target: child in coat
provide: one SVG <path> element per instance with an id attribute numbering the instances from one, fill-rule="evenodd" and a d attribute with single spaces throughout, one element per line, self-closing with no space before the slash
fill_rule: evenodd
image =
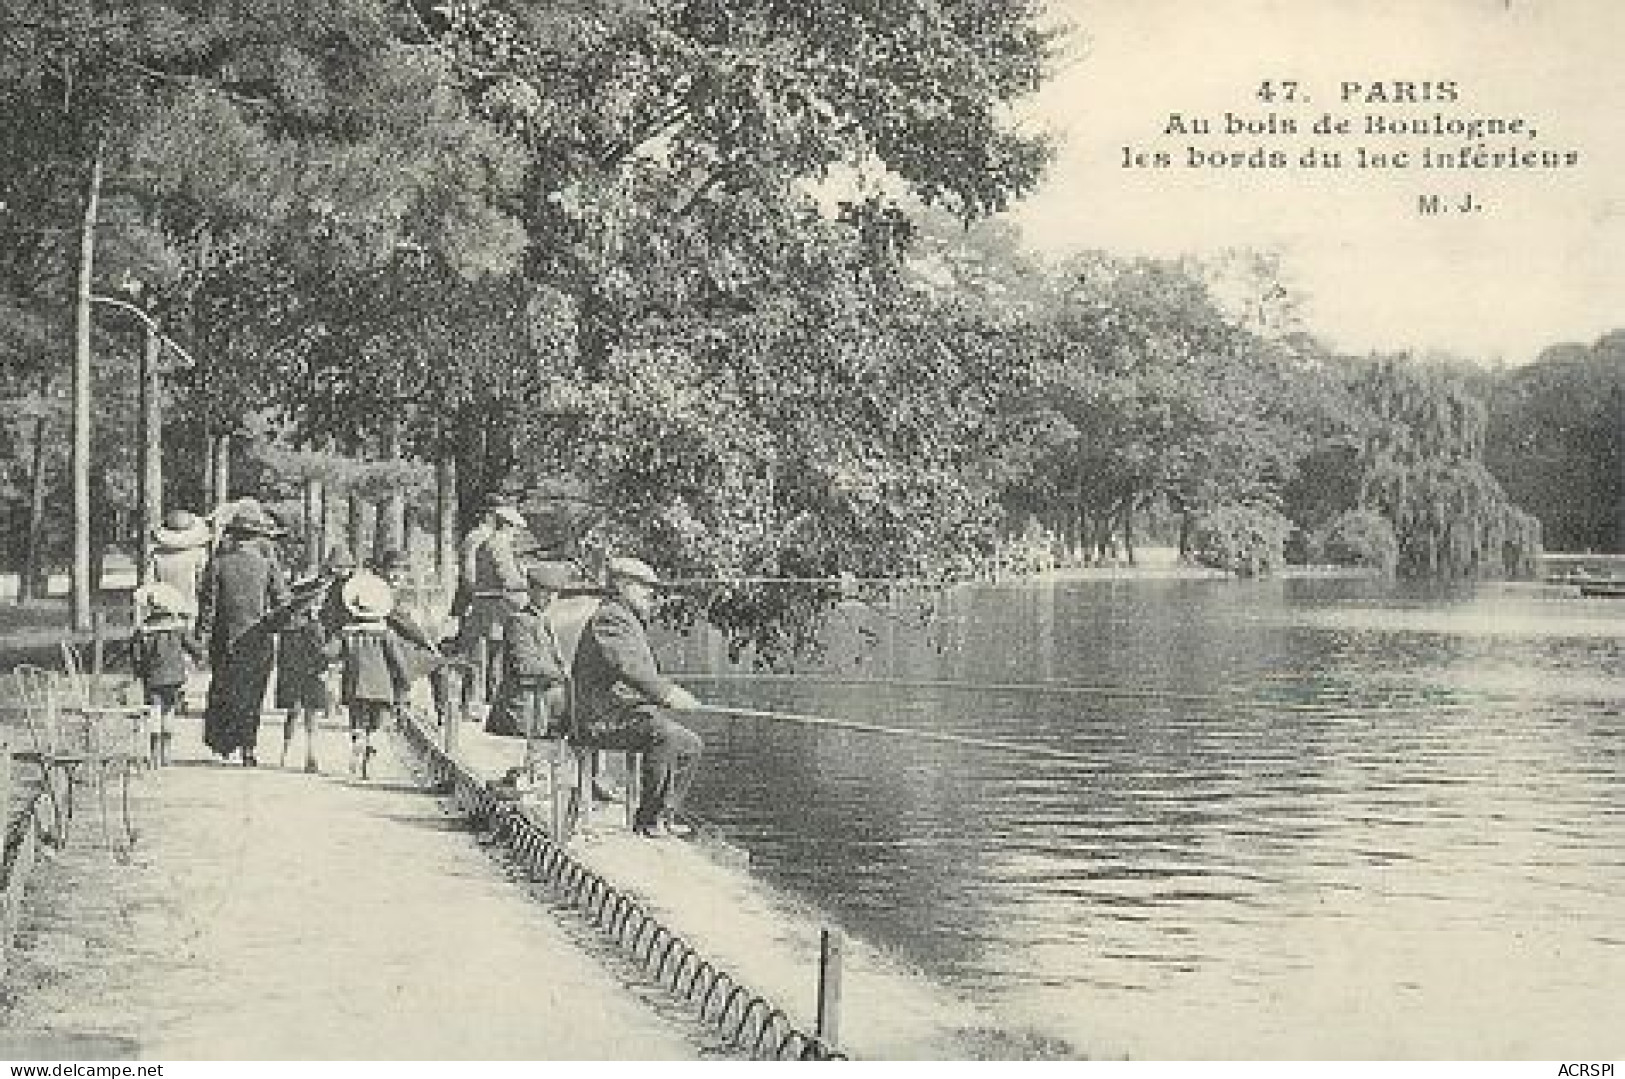
<path id="1" fill-rule="evenodd" d="M 342 583 L 355 569 L 347 550 L 337 547 L 330 551 L 319 575 L 291 587 L 295 594 L 307 597 L 299 604 L 279 633 L 275 690 L 275 707 L 285 710 L 282 751 L 283 767 L 302 721 L 306 747 L 304 771 L 312 774 L 319 771 L 315 750 L 318 717 L 325 717 L 333 706 L 328 674 L 334 657 L 327 650 L 331 635 L 350 619 L 346 610 L 331 627 L 323 609 L 331 599 L 341 604 Z"/>
<path id="2" fill-rule="evenodd" d="M 154 711 L 155 721 L 148 731 L 150 765 L 158 767 L 169 764 L 173 717 L 179 708 L 188 671 L 187 656 L 199 658 L 202 651 L 192 632 L 191 623 L 185 612 L 186 602 L 178 590 L 164 583 L 154 583 L 139 590 L 138 609 L 144 613 L 131 641 L 132 667 L 143 688 L 143 702 Z"/>
<path id="3" fill-rule="evenodd" d="M 376 751 L 371 736 L 392 716 L 397 705 L 405 703 L 411 686 L 403 645 L 387 621 L 394 604 L 393 592 L 387 582 L 366 571 L 355 573 L 343 586 L 342 599 L 350 619 L 329 647 L 329 653 L 341 661 L 341 700 L 347 707 L 352 745 L 351 771 L 366 780 L 370 762 Z"/>

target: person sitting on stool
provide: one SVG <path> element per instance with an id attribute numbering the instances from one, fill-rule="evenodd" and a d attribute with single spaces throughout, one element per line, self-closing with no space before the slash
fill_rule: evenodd
<path id="1" fill-rule="evenodd" d="M 668 712 L 698 709 L 700 702 L 687 690 L 661 675 L 647 637 L 647 622 L 654 609 L 660 581 L 654 569 L 636 558 L 612 557 L 606 566 L 609 595 L 585 625 L 571 668 L 575 692 L 576 727 L 580 740 L 591 747 L 641 752 L 641 798 L 634 817 L 634 831 L 649 838 L 690 834 L 692 829 L 677 820 L 692 780 L 703 748 L 700 737 L 671 717 Z"/>

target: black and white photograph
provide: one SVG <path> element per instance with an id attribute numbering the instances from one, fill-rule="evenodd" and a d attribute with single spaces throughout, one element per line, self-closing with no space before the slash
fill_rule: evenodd
<path id="1" fill-rule="evenodd" d="M 1225 1062 L 1523 1063 L 1539 1075 L 1609 1077 L 1625 1060 L 1625 130 L 1625 5 L 1591 0 L 0 0 L 0 1056 L 14 1076 L 243 1074 L 248 1062 L 626 1062 L 1162 1062 L 1179 1074 Z"/>

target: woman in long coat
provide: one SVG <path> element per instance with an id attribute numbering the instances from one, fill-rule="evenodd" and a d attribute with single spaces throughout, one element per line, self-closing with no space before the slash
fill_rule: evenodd
<path id="1" fill-rule="evenodd" d="M 212 675 L 205 709 L 204 741 L 211 750 L 225 759 L 240 750 L 244 766 L 257 765 L 255 753 L 262 705 L 274 664 L 276 633 L 282 621 L 265 615 L 283 608 L 289 597 L 286 579 L 270 541 L 280 532 L 264 512 L 256 509 L 238 515 L 225 526 L 225 538 L 204 573 L 200 588 L 199 632 L 206 643 Z"/>

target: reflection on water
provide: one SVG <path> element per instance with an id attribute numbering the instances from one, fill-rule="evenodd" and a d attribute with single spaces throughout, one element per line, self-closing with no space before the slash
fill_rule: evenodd
<path id="1" fill-rule="evenodd" d="M 817 903 L 842 924 L 1021 1022 L 1060 1034 L 1085 1051 L 1156 1057 L 1620 1057 L 1618 990 L 1625 981 L 1625 677 L 1625 602 L 1553 598 L 1509 589 L 1404 594 L 1370 581 L 1120 581 L 981 587 L 940 596 L 933 617 L 854 604 L 832 615 L 825 654 L 793 679 L 732 678 L 714 643 L 695 637 L 667 647 L 669 666 L 724 676 L 692 684 L 712 701 L 1041 744 L 1086 755 L 1085 764 L 755 721 L 701 718 L 709 755 L 694 803 L 749 848 L 762 874 Z"/>

